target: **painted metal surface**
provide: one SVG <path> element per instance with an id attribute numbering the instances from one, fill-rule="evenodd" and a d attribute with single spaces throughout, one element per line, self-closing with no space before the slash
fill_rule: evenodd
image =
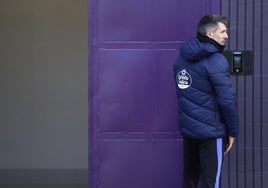
<path id="1" fill-rule="evenodd" d="M 268 27 L 266 19 L 268 15 L 268 0 L 256 0 L 252 1 L 242 0 L 234 0 L 232 1 L 222 1 L 222 14 L 227 15 L 230 19 L 229 40 L 226 46 L 228 50 L 251 50 L 254 55 L 253 65 L 254 69 L 253 75 L 239 75 L 231 77 L 238 97 L 238 106 L 240 118 L 240 134 L 230 154 L 226 159 L 224 164 L 222 182 L 222 187 L 235 188 L 264 188 L 268 187 L 268 166 L 267 162 L 268 154 L 268 141 L 267 137 L 268 125 L 268 118 L 267 114 L 268 106 L 267 84 L 268 80 L 268 68 L 267 59 L 268 50 L 267 35 Z"/>
<path id="2" fill-rule="evenodd" d="M 220 1 L 195 0 L 90 0 L 89 5 L 89 88 L 89 188 L 95 188 L 99 187 L 106 188 L 175 188 L 180 187 L 182 174 L 181 151 L 181 138 L 177 130 L 177 109 L 172 67 L 178 52 L 178 48 L 187 40 L 195 36 L 197 23 L 202 16 L 209 13 L 219 13 Z"/>

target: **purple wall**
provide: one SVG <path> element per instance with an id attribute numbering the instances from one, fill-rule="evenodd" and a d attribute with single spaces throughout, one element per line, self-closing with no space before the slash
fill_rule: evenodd
<path id="1" fill-rule="evenodd" d="M 197 22 L 204 15 L 210 13 L 220 13 L 220 1 L 193 0 L 92 0 L 89 3 L 89 39 L 90 52 L 89 57 L 89 105 L 90 109 L 89 120 L 89 188 L 95 188 L 99 187 L 106 188 L 165 188 L 180 187 L 182 170 L 181 157 L 181 138 L 177 130 L 177 121 L 175 87 L 173 79 L 172 66 L 177 55 L 177 51 L 181 44 L 195 35 Z"/>

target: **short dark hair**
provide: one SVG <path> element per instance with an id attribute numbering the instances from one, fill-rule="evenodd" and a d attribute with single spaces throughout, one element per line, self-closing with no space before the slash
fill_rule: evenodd
<path id="1" fill-rule="evenodd" d="M 227 28 L 229 25 L 229 21 L 227 17 L 226 16 L 216 15 L 207 15 L 200 19 L 198 26 L 198 31 L 196 32 L 200 35 L 206 36 L 206 32 L 210 29 L 215 31 L 218 27 L 218 23 L 223 23 Z"/>

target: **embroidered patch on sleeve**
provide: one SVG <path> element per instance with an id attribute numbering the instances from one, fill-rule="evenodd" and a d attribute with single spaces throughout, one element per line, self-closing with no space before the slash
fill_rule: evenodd
<path id="1" fill-rule="evenodd" d="M 185 89 L 191 86 L 192 82 L 192 79 L 189 73 L 184 69 L 182 70 L 181 71 L 177 73 L 176 80 L 177 84 L 180 89 Z"/>

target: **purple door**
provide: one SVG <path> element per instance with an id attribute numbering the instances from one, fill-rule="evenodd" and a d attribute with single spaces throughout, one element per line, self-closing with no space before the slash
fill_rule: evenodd
<path id="1" fill-rule="evenodd" d="M 220 12 L 220 0 L 95 0 L 89 0 L 89 119 L 89 188 L 179 188 L 181 183 L 182 166 L 181 157 L 181 138 L 177 130 L 177 121 L 175 87 L 173 76 L 172 67 L 181 44 L 195 35 L 197 22 L 205 14 Z"/>

